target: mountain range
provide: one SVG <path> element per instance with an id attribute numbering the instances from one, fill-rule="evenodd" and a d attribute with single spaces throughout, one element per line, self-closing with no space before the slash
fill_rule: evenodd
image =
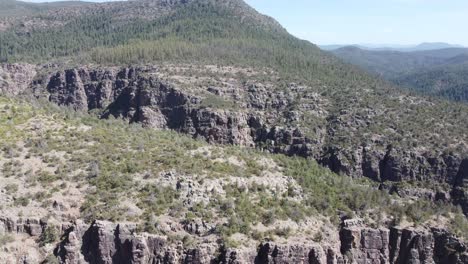
<path id="1" fill-rule="evenodd" d="M 338 44 L 330 45 L 320 45 L 320 48 L 324 50 L 331 51 L 347 47 L 354 47 L 365 50 L 376 51 L 395 51 L 404 52 L 425 51 L 454 48 L 464 48 L 464 46 L 455 44 L 451 44 L 442 42 L 426 42 L 415 45 L 403 45 L 381 44 L 341 44 L 343 45 Z"/>
<path id="2" fill-rule="evenodd" d="M 0 214 L 0 263 L 377 263 L 468 263 L 467 237 L 468 231 L 468 105 L 412 93 L 289 34 L 275 19 L 261 14 L 241 0 L 153 0 L 99 3 L 69 3 L 31 4 L 0 0 L 3 12 L 0 22 Z M 464 64 L 464 57 L 450 49 L 432 59 Z M 419 63 L 398 58 L 407 68 Z"/>
<path id="3" fill-rule="evenodd" d="M 452 48 L 410 52 L 388 51 L 377 51 L 365 50 L 355 47 L 350 46 L 331 51 L 333 54 L 347 62 L 358 66 L 364 69 L 370 73 L 384 78 L 397 85 L 419 94 L 428 95 L 444 98 L 451 100 L 464 102 L 468 102 L 468 81 L 466 77 L 468 72 L 468 49 L 464 48 Z"/>

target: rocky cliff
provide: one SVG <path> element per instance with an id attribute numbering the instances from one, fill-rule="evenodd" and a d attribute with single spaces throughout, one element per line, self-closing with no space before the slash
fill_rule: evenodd
<path id="1" fill-rule="evenodd" d="M 216 243 L 204 243 L 193 247 L 186 245 L 181 241 L 172 241 L 166 236 L 138 233 L 134 224 L 118 224 L 102 221 L 96 221 L 89 225 L 79 221 L 61 225 L 60 229 L 61 239 L 54 251 L 55 258 L 48 257 L 48 261 L 55 259 L 62 263 L 70 264 L 89 263 L 100 263 L 104 264 L 117 263 L 184 263 L 188 264 L 197 263 L 253 263 L 258 264 L 281 263 L 310 263 L 314 264 L 345 263 L 387 263 L 396 264 L 419 263 L 454 264 L 468 264 L 468 253 L 466 245 L 443 229 L 405 228 L 396 227 L 375 229 L 363 226 L 357 220 L 345 220 L 339 232 L 339 240 L 334 244 L 329 245 L 314 241 L 291 243 L 264 242 L 249 247 L 235 248 L 227 248 Z M 47 223 L 36 220 L 17 220 L 2 218 L 0 222 L 0 229 L 2 233 L 23 233 L 29 236 L 38 238 L 48 227 Z M 39 263 L 41 259 L 35 259 L 33 253 L 29 252 L 22 257 L 24 263 Z"/>
<path id="2" fill-rule="evenodd" d="M 466 135 L 459 138 L 453 136 L 445 146 L 435 146 L 439 143 L 423 139 L 425 134 L 408 137 L 416 139 L 410 142 L 401 142 L 395 134 L 397 130 L 404 134 L 404 121 L 379 125 L 389 127 L 378 130 L 365 130 L 382 122 L 393 109 L 368 108 L 363 110 L 349 109 L 336 109 L 328 97 L 313 91 L 311 87 L 290 83 L 282 90 L 273 82 L 280 79 L 273 74 L 265 81 L 265 73 L 256 73 L 251 69 L 244 71 L 235 68 L 191 67 L 172 66 L 167 67 L 98 68 L 86 67 L 64 70 L 44 69 L 34 78 L 35 68 L 29 65 L 4 65 L 3 93 L 16 94 L 31 90 L 37 97 L 44 97 L 54 103 L 82 111 L 100 111 L 102 118 L 116 117 L 143 124 L 148 127 L 172 129 L 212 143 L 231 144 L 260 148 L 272 152 L 313 158 L 337 173 L 358 177 L 366 177 L 381 182 L 417 181 L 448 184 L 446 191 L 452 195 L 455 202 L 467 210 L 465 183 L 468 176 Z M 410 128 L 413 133 L 427 133 L 433 137 L 441 137 L 440 132 L 432 131 L 415 132 Z M 428 103 L 421 100 L 423 107 Z M 15 84 L 16 90 L 11 89 Z"/>

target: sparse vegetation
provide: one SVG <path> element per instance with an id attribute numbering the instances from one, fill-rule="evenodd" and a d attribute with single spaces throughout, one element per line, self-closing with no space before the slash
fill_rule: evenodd
<path id="1" fill-rule="evenodd" d="M 37 74 L 29 85 L 36 87 L 34 95 L 24 100 L 0 97 L 0 173 L 6 182 L 0 182 L 6 202 L 0 208 L 23 220 L 36 215 L 61 222 L 82 219 L 88 224 L 96 220 L 135 224 L 137 231 L 159 235 L 188 249 L 195 248 L 203 241 L 217 241 L 227 247 L 240 247 L 261 240 L 280 240 L 295 236 L 306 236 L 307 243 L 329 243 L 325 230 L 337 230 L 344 218 L 360 218 L 366 226 L 375 228 L 398 225 L 431 226 L 437 220 L 464 240 L 468 232 L 466 218 L 460 208 L 445 202 L 435 202 L 425 198 L 401 197 L 382 187 L 387 179 L 380 179 L 384 157 L 390 159 L 394 151 L 401 154 L 411 169 L 419 156 L 424 162 L 415 163 L 414 170 L 407 173 L 415 180 L 394 184 L 394 188 L 429 188 L 448 192 L 452 186 L 441 182 L 428 183 L 425 171 L 443 155 L 443 170 L 452 170 L 447 164 L 467 152 L 468 108 L 464 105 L 420 98 L 397 92 L 387 83 L 339 61 L 308 42 L 294 38 L 272 20 L 226 1 L 191 1 L 171 7 L 174 1 L 164 1 L 169 7 L 159 14 L 137 17 L 132 9 L 124 9 L 128 16 L 118 17 L 106 8 L 61 18 L 54 27 L 15 24 L 0 33 L 0 62 L 51 62 L 47 66 L 37 67 Z M 116 88 L 104 98 L 119 97 L 118 91 L 137 86 L 134 103 L 139 107 L 126 109 L 136 116 L 141 114 L 143 101 L 158 101 L 157 117 L 170 124 L 169 115 L 179 115 L 169 104 L 181 92 L 181 115 L 219 114 L 219 123 L 234 127 L 223 143 L 238 140 L 246 143 L 244 147 L 215 145 L 169 130 L 148 129 L 134 120 L 122 120 L 118 109 L 107 118 L 105 106 L 86 112 L 58 106 L 42 101 L 50 88 L 41 79 L 67 67 L 85 63 L 96 63 L 83 68 L 110 66 L 89 76 L 90 82 L 82 86 L 96 88 L 90 93 L 101 93 L 105 84 Z M 117 71 L 115 65 L 145 63 L 158 65 L 131 68 L 128 74 L 138 76 L 111 83 L 94 82 L 96 75 L 114 75 Z M 37 241 L 44 251 L 59 239 L 58 229 L 48 224 Z M 156 95 L 148 99 L 144 93 L 153 93 L 154 83 L 173 92 L 167 97 Z M 208 121 L 206 140 L 216 142 L 218 125 Z M 361 178 L 353 172 L 368 164 L 374 181 Z M 43 13 L 33 18 L 46 24 L 57 19 L 58 14 Z M 205 137 L 197 129 L 183 131 L 200 138 Z M 180 118 L 177 122 L 206 122 L 202 120 Z M 319 165 L 314 159 L 327 163 L 334 172 Z M 118 3 L 114 12 L 121 12 L 126 3 Z M 366 154 L 378 158 L 365 162 Z M 357 178 L 344 177 L 338 173 L 353 175 Z M 66 90 L 76 89 L 67 82 Z M 239 126 L 234 119 L 244 120 Z"/>
<path id="2" fill-rule="evenodd" d="M 13 236 L 12 236 L 8 234 L 3 234 L 1 235 L 0 236 L 0 246 L 4 246 L 14 241 L 14 240 Z"/>
<path id="3" fill-rule="evenodd" d="M 387 225 L 379 214 L 372 213 L 376 208 L 388 215 L 406 219 L 418 224 L 428 221 L 435 215 L 445 215 L 451 218 L 453 229 L 458 234 L 463 234 L 465 225 L 457 209 L 445 204 L 437 204 L 423 200 L 405 203 L 397 198 L 377 189 L 372 182 L 365 180 L 355 180 L 337 175 L 308 159 L 266 154 L 255 150 L 236 147 L 213 147 L 201 154 L 195 151 L 207 145 L 174 132 L 149 130 L 137 125 L 129 125 L 120 120 L 101 120 L 85 114 L 57 110 L 49 104 L 42 104 L 37 108 L 29 108 L 28 104 L 1 98 L 0 105 L 15 105 L 21 114 L 12 123 L 5 118 L 1 120 L 0 136 L 4 139 L 3 156 L 16 149 L 11 143 L 30 138 L 23 151 L 30 152 L 30 158 L 53 157 L 47 153 L 68 153 L 62 157 L 67 162 L 53 162 L 52 172 L 43 171 L 38 174 L 38 181 L 47 185 L 66 186 L 67 178 L 54 176 L 68 173 L 75 184 L 88 186 L 84 202 L 80 206 L 81 216 L 89 222 L 96 219 L 116 221 L 132 220 L 141 222 L 142 230 L 158 233 L 156 220 L 159 215 L 172 215 L 189 219 L 201 218 L 208 222 L 226 219 L 215 229 L 227 239 L 235 233 L 242 233 L 251 237 L 282 236 L 289 234 L 291 230 L 275 229 L 277 221 L 291 220 L 299 223 L 308 217 L 328 216 L 337 225 L 337 212 L 344 212 L 350 216 L 357 216 L 377 221 L 378 225 Z M 267 169 L 256 160 L 261 157 L 272 159 L 282 173 L 293 177 L 305 196 L 298 202 L 294 185 L 287 183 L 282 194 L 268 186 L 255 183 L 246 186 L 229 183 L 223 185 L 224 196 L 211 194 L 209 203 L 197 203 L 187 207 L 181 205 L 180 191 L 174 186 L 160 186 L 155 181 L 169 171 L 190 175 L 207 175 L 214 179 L 228 176 L 248 179 L 253 176 L 261 176 Z M 12 206 L 28 206 L 32 200 L 47 204 L 53 193 L 38 192 L 31 196 L 18 196 Z M 15 128 L 31 121 L 54 122 L 60 128 L 45 131 L 35 136 L 33 130 Z M 213 160 L 210 155 L 221 157 L 234 157 L 246 165 L 241 167 L 219 159 Z M 251 228 L 259 223 L 271 228 L 271 234 L 261 234 Z M 18 191 L 14 184 L 9 184 L 7 190 L 13 194 Z M 90 128 L 86 130 L 71 129 L 83 124 Z M 53 234 L 46 233 L 44 239 L 49 242 Z M 132 212 L 132 205 L 140 209 L 141 213 Z M 197 180 L 202 185 L 211 178 Z"/>
<path id="4" fill-rule="evenodd" d="M 42 232 L 40 237 L 39 238 L 39 245 L 42 247 L 46 245 L 57 241 L 59 237 L 58 231 L 55 227 L 49 226 L 47 226 L 43 232 Z"/>

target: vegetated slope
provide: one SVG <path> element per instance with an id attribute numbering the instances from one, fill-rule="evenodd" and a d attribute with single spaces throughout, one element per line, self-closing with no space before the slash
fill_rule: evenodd
<path id="1" fill-rule="evenodd" d="M 467 86 L 465 81 L 464 83 L 466 64 L 468 61 L 468 49 L 461 48 L 457 48 L 412 52 L 384 51 L 375 51 L 363 50 L 356 47 L 346 47 L 332 51 L 332 53 L 350 63 L 361 67 L 369 72 L 382 77 L 398 85 L 401 85 L 412 91 L 422 94 L 435 96 L 457 101 L 462 101 L 466 102 L 466 92 Z"/>
<path id="2" fill-rule="evenodd" d="M 443 49 L 437 50 L 410 52 L 386 51 L 376 51 L 364 50 L 357 47 L 345 47 L 343 48 L 332 51 L 332 53 L 348 62 L 359 66 L 369 71 L 380 75 L 388 79 L 392 79 L 406 73 L 416 70 L 428 68 L 444 64 L 458 64 L 461 62 L 456 59 L 466 62 L 463 58 L 468 54 L 468 49 L 460 48 Z"/>
<path id="3" fill-rule="evenodd" d="M 295 141 L 293 136 L 285 136 L 284 143 L 278 133 L 268 148 L 276 152 L 313 157 L 336 172 L 359 177 L 365 176 L 380 181 L 423 180 L 445 182 L 458 188 L 465 177 L 463 163 L 467 156 L 466 135 L 466 106 L 409 96 L 401 93 L 388 84 L 338 60 L 309 43 L 292 37 L 272 19 L 261 15 L 240 0 L 222 1 L 201 0 L 197 1 L 145 1 L 96 4 L 94 12 L 87 16 L 73 8 L 63 13 L 79 14 L 68 18 L 63 26 L 45 27 L 33 23 L 29 35 L 24 35 L 20 29 L 13 27 L 0 34 L 2 41 L 0 52 L 5 61 L 70 60 L 74 63 L 90 60 L 100 64 L 159 63 L 221 64 L 264 69 L 275 74 L 257 74 L 248 78 L 237 74 L 229 79 L 212 69 L 201 79 L 180 85 L 173 83 L 178 88 L 188 86 L 200 93 L 228 85 L 234 79 L 238 91 L 248 91 L 243 99 L 237 99 L 235 93 L 213 94 L 211 98 L 234 101 L 225 117 L 233 120 L 243 110 L 248 113 L 243 125 L 251 146 L 263 147 L 268 138 L 255 135 L 263 125 L 267 131 L 299 131 L 301 141 Z M 142 111 L 140 103 L 133 107 L 128 101 L 132 93 L 123 93 L 121 101 L 113 101 L 126 89 L 138 92 L 148 88 L 150 98 L 159 92 L 160 86 L 150 81 L 144 72 L 127 68 L 124 75 L 106 75 L 109 70 L 105 68 L 88 71 L 87 67 L 66 70 L 49 65 L 50 69 L 38 67 L 39 76 L 32 76 L 29 85 L 47 95 L 50 100 L 82 110 L 102 109 L 115 116 L 123 116 L 132 121 L 142 121 L 153 118 L 160 118 L 159 114 L 137 115 Z M 194 118 L 186 114 L 180 123 L 167 123 L 169 127 L 188 133 Z M 188 97 L 177 107 L 189 114 L 203 106 Z M 241 144 L 235 140 L 225 140 L 237 127 L 228 125 L 213 142 Z M 310 100 L 315 97 L 324 102 L 320 107 L 320 115 L 310 115 Z M 250 122 L 248 118 L 257 113 L 258 107 L 265 114 L 260 123 Z M 168 107 L 153 99 L 144 104 L 156 109 Z M 6 66 L 5 71 L 10 80 L 14 80 L 17 68 Z M 56 13 L 42 14 L 38 19 L 55 21 Z M 280 111 L 280 115 L 272 118 L 267 114 L 271 111 Z M 186 79 L 193 74 L 189 69 L 181 73 Z M 225 111 L 221 106 L 215 104 L 212 112 Z M 140 12 L 148 12 L 154 15 L 140 19 Z M 106 104 L 92 102 L 95 98 L 106 100 Z M 264 89 L 256 96 L 254 88 L 258 86 Z M 179 74 L 176 69 L 166 75 Z M 263 106 L 259 94 L 266 100 Z M 192 83 L 205 80 L 197 86 Z M 194 127 L 205 124 L 195 122 Z M 124 10 L 127 16 L 119 16 Z M 244 107 L 236 109 L 236 103 Z M 120 79 L 127 81 L 120 85 Z M 110 87 L 103 84 L 112 83 Z"/>
<path id="4" fill-rule="evenodd" d="M 229 260 L 239 263 L 271 263 L 263 259 L 265 254 L 275 261 L 303 261 L 325 263 L 352 258 L 391 262 L 401 259 L 414 261 L 433 260 L 439 263 L 465 263 L 468 256 L 462 240 L 467 233 L 468 223 L 461 211 L 443 200 L 435 203 L 428 199 L 409 195 L 402 198 L 392 195 L 368 181 L 353 180 L 335 174 L 312 161 L 303 158 L 266 154 L 252 149 L 229 146 L 214 146 L 171 131 L 152 130 L 117 119 L 101 120 L 88 114 L 34 100 L 27 102 L 0 97 L 0 176 L 1 196 L 0 238 L 6 251 L 0 251 L 0 259 L 4 264 L 26 259 L 30 263 L 40 263 L 45 257 L 49 262 L 72 263 L 93 262 L 112 263 L 138 260 L 142 263 L 224 263 Z M 412 189 L 401 185 L 398 192 Z M 404 255 L 410 250 L 420 254 Z M 279 254 L 270 252 L 274 247 Z M 409 227 L 413 222 L 418 228 Z M 447 230 L 460 237 L 450 235 Z"/>
<path id="5" fill-rule="evenodd" d="M 0 2 L 0 16 L 7 16 L 24 15 L 28 15 L 38 10 L 34 8 L 34 4 L 32 4 L 24 2 L 20 2 L 13 0 L 3 0 L 1 1 Z"/>
<path id="6" fill-rule="evenodd" d="M 457 57 L 451 60 L 455 65 L 447 64 L 440 66 L 430 68 L 430 69 L 413 72 L 394 79 L 395 83 L 402 86 L 424 94 L 433 95 L 456 101 L 468 102 L 468 63 L 462 64 L 458 64 L 459 62 L 468 61 L 465 57 Z"/>
<path id="7" fill-rule="evenodd" d="M 34 251 L 36 238 L 51 251 L 56 226 L 62 226 L 64 238 L 55 252 L 62 262 L 95 261 L 110 263 L 115 259 L 144 258 L 143 263 L 207 263 L 246 262 L 267 263 L 271 260 L 320 263 L 340 261 L 346 258 L 392 261 L 424 261 L 431 258 L 438 263 L 464 263 L 466 259 L 461 239 L 452 238 L 445 229 L 461 236 L 466 233 L 466 218 L 460 215 L 460 209 L 468 211 L 467 186 L 467 105 L 411 96 L 400 92 L 390 85 L 319 50 L 316 46 L 292 37 L 272 19 L 261 15 L 241 1 L 177 1 L 161 0 L 110 3 L 48 11 L 25 19 L 27 27 L 14 18 L 0 34 L 0 56 L 5 63 L 0 68 L 0 91 L 7 96 L 31 96 L 74 109 L 63 116 L 63 108 L 56 112 L 5 100 L 4 107 L 4 171 L 11 191 L 4 195 L 11 216 L 1 221 L 8 231 L 18 230 Z M 271 155 L 245 148 L 210 146 L 190 138 L 198 138 L 211 143 L 230 144 L 308 159 Z M 342 177 L 318 166 L 313 159 L 337 173 L 359 178 L 367 177 L 378 183 Z M 279 239 L 277 248 L 273 243 L 262 244 L 259 251 L 251 247 L 274 236 Z M 60 188 L 66 188 L 73 198 L 62 200 Z M 186 137 L 167 131 L 163 132 L 146 128 L 174 130 L 191 136 Z M 27 164 L 37 164 L 42 171 L 31 173 Z M 444 250 L 431 250 L 448 247 L 444 241 L 458 241 Z M 114 222 L 84 223 L 80 221 L 109 220 Z M 408 228 L 403 218 L 420 229 Z M 36 219 L 51 213 L 50 221 Z M 437 230 L 431 220 L 445 227 Z M 46 191 L 32 188 L 54 186 Z M 379 209 L 382 204 L 391 204 L 390 208 Z M 85 112 L 107 120 L 99 121 Z M 31 195 L 42 204 L 31 202 Z M 357 216 L 355 221 L 340 221 Z M 20 186 L 32 189 L 28 194 Z M 424 214 L 422 207 L 432 208 Z"/>
<path id="8" fill-rule="evenodd" d="M 261 30 L 268 28 L 285 32 L 278 23 L 270 18 L 260 15 L 242 1 L 236 0 L 220 1 L 216 0 L 178 1 L 154 0 L 156 1 L 141 1 L 117 2 L 87 5 L 82 7 L 73 7 L 54 10 L 37 15 L 11 21 L 8 28 L 2 33 L 2 42 L 5 47 L 2 51 L 2 60 L 29 59 L 37 59 L 44 60 L 89 50 L 98 46 L 113 46 L 127 43 L 131 40 L 146 40 L 163 39 L 170 36 L 179 35 L 189 41 L 188 37 L 212 38 L 223 33 L 227 35 L 229 28 L 224 28 L 226 20 L 235 22 L 235 27 L 239 24 L 260 26 Z M 188 23 L 192 18 L 197 18 L 207 24 L 210 18 L 216 18 L 210 26 L 218 29 L 212 32 L 206 28 L 195 28 L 200 21 L 194 21 L 193 26 Z M 183 28 L 171 28 L 175 20 L 185 24 Z M 210 15 L 205 19 L 200 15 Z M 218 20 L 223 24 L 217 25 Z M 232 32 L 232 36 L 238 32 Z"/>
<path id="9" fill-rule="evenodd" d="M 13 27 L 1 34 L 1 57 L 4 62 L 27 61 L 44 61 L 59 57 L 76 55 L 78 52 L 83 60 L 101 63 L 126 63 L 179 60 L 191 62 L 191 61 L 253 64 L 264 66 L 280 66 L 303 75 L 334 77 L 334 71 L 359 78 L 369 79 L 365 75 L 353 72 L 346 73 L 344 69 L 351 70 L 333 57 L 321 52 L 317 47 L 307 42 L 298 40 L 290 35 L 275 21 L 259 14 L 240 0 L 221 1 L 201 0 L 197 1 L 170 1 L 174 5 L 168 6 L 157 3 L 167 1 L 148 1 L 122 2 L 93 6 L 94 13 L 68 17 L 63 27 L 42 28 L 41 23 L 32 23 L 32 28 L 40 28 L 24 35 L 21 28 Z M 55 13 L 47 13 L 41 16 L 41 21 L 56 20 Z M 152 13 L 154 19 L 141 20 L 141 12 Z M 75 13 L 74 9 L 61 13 Z M 128 16 L 121 17 L 120 12 L 125 12 Z M 120 19 L 125 19 L 125 23 L 119 23 Z"/>
<path id="10" fill-rule="evenodd" d="M 60 2 L 60 1 L 48 3 L 35 3 L 25 2 L 13 0 L 0 0 L 0 18 L 7 18 L 12 19 L 20 17 L 28 16 L 41 13 L 42 12 L 46 12 L 51 10 L 56 9 L 67 7 L 78 6 L 82 6 L 87 4 L 86 2 L 74 1 L 66 1 Z"/>
<path id="11" fill-rule="evenodd" d="M 467 106 L 410 96 L 352 66 L 343 63 L 309 43 L 292 37 L 272 19 L 261 15 L 241 1 L 161 1 L 112 2 L 45 12 L 25 18 L 27 27 L 18 20 L 9 20 L 0 35 L 0 55 L 5 62 L 18 62 L 0 66 L 0 91 L 11 97 L 30 96 L 69 108 L 52 109 L 48 103 L 34 107 L 27 103 L 1 98 L 2 168 L 4 209 L 0 229 L 8 231 L 0 238 L 8 243 L 7 263 L 16 258 L 38 262 L 55 248 L 49 259 L 64 263 L 134 261 L 147 263 L 239 263 L 301 262 L 320 263 L 350 261 L 410 262 L 432 260 L 437 263 L 465 263 L 467 259 L 463 236 L 466 232 L 466 217 L 460 213 L 468 210 L 467 188 Z M 189 136 L 149 128 L 176 130 Z M 26 254 L 17 249 L 21 246 L 29 247 Z M 334 172 L 318 166 L 314 159 Z M 342 177 L 338 173 L 356 178 Z"/>

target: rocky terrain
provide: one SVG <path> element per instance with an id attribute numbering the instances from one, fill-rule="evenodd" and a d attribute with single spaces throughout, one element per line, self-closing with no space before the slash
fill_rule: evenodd
<path id="1" fill-rule="evenodd" d="M 274 20 L 258 13 L 241 0 L 198 0 L 188 1 L 156 0 L 92 4 L 58 4 L 27 11 L 21 16 L 0 18 L 0 67 L 0 263 L 379 263 L 468 263 L 468 253 L 465 242 L 468 234 L 468 109 L 466 105 L 410 95 L 319 50 L 315 45 L 292 37 Z"/>
<path id="2" fill-rule="evenodd" d="M 120 119 L 99 120 L 90 115 L 36 101 L 28 102 L 0 98 L 2 150 L 0 161 L 2 179 L 0 197 L 2 202 L 0 223 L 1 261 L 7 263 L 95 263 L 351 263 L 410 263 L 415 262 L 466 263 L 467 250 L 464 241 L 468 224 L 465 217 L 443 197 L 423 197 L 398 189 L 403 199 L 366 181 L 352 181 L 322 168 L 312 161 L 262 153 L 243 148 L 210 145 L 173 132 L 157 130 L 127 124 Z"/>
<path id="3" fill-rule="evenodd" d="M 283 244 L 272 242 L 263 242 L 248 248 L 236 249 L 221 247 L 215 244 L 209 244 L 194 248 L 187 248 L 181 243 L 169 242 L 166 237 L 147 234 L 135 233 L 135 226 L 127 224 L 116 224 L 108 222 L 97 221 L 89 225 L 80 222 L 61 226 L 64 239 L 58 244 L 54 251 L 61 263 L 256 263 L 260 264 L 275 263 L 428 263 L 467 263 L 466 245 L 443 230 L 438 229 L 426 230 L 417 230 L 410 228 L 372 229 L 357 225 L 351 220 L 347 220 L 344 225 L 351 223 L 352 226 L 343 226 L 339 233 L 339 239 L 340 249 L 333 246 L 327 246 L 316 242 Z M 10 232 L 23 233 L 27 236 L 38 236 L 46 226 L 45 222 L 29 221 L 25 223 L 17 223 L 2 219 L 3 226 Z M 35 263 L 34 256 L 26 255 L 21 261 L 25 263 Z M 4 259 L 13 263 L 15 260 Z"/>
<path id="4" fill-rule="evenodd" d="M 394 146 L 395 140 L 386 139 L 388 131 L 377 131 L 372 134 L 364 134 L 362 141 L 343 147 L 334 134 L 372 124 L 382 113 L 377 113 L 378 109 L 374 109 L 365 116 L 360 116 L 343 109 L 333 113 L 330 100 L 306 86 L 288 83 L 285 90 L 276 86 L 273 79 L 265 80 L 262 75 L 277 75 L 272 71 L 266 69 L 262 72 L 229 67 L 202 66 L 198 67 L 179 66 L 122 68 L 81 68 L 56 71 L 52 68 L 36 68 L 31 65 L 4 65 L 5 80 L 4 92 L 8 94 L 34 94 L 58 105 L 67 106 L 79 111 L 97 111 L 101 118 L 113 117 L 126 119 L 131 123 L 141 123 L 148 127 L 160 129 L 169 129 L 188 134 L 195 138 L 202 138 L 211 143 L 256 147 L 270 152 L 313 158 L 333 171 L 355 177 L 366 177 L 379 182 L 423 181 L 442 184 L 444 194 L 467 210 L 466 183 L 468 172 L 467 146 L 464 135 L 444 144 L 458 146 L 438 153 L 425 151 L 434 148 L 433 144 L 418 140 L 410 145 Z M 435 199 L 435 190 L 430 196 Z M 419 104 L 428 104 L 422 100 Z"/>

